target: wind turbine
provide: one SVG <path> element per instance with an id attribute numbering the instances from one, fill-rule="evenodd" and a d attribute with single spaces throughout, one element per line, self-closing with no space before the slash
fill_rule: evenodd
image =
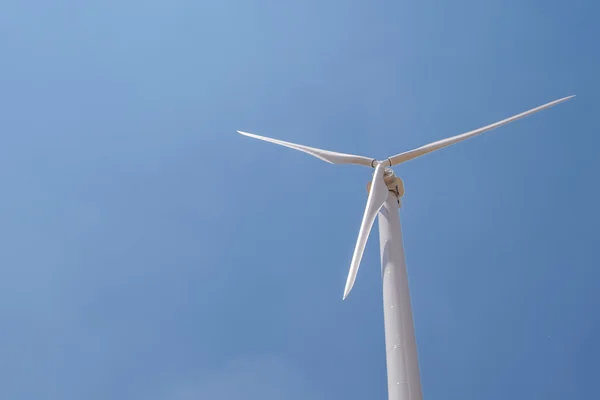
<path id="1" fill-rule="evenodd" d="M 395 174 L 391 167 L 424 155 L 509 123 L 571 99 L 574 95 L 559 99 L 478 129 L 445 139 L 393 156 L 381 161 L 371 158 L 319 149 L 239 131 L 243 135 L 284 146 L 307 153 L 331 164 L 354 164 L 374 168 L 372 180 L 368 186 L 368 197 L 342 299 L 347 297 L 353 287 L 370 231 L 377 215 L 379 215 L 379 228 L 381 263 L 382 273 L 388 395 L 388 400 L 422 400 L 422 391 L 409 289 L 399 214 L 398 210 L 401 206 L 401 198 L 404 194 L 403 182 Z"/>

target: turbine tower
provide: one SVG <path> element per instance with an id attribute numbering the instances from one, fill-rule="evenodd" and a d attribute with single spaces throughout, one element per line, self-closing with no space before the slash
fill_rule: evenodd
<path id="1" fill-rule="evenodd" d="M 331 164 L 354 164 L 374 168 L 372 180 L 368 185 L 368 197 L 342 299 L 347 297 L 354 285 L 367 240 L 376 217 L 378 214 L 383 291 L 384 321 L 388 393 L 388 400 L 422 400 L 421 382 L 409 289 L 399 214 L 404 188 L 401 179 L 397 177 L 391 167 L 430 153 L 548 108 L 575 97 L 568 96 L 475 130 L 429 144 L 379 161 L 371 158 L 319 149 L 239 131 L 240 134 L 280 145 L 307 153 Z"/>

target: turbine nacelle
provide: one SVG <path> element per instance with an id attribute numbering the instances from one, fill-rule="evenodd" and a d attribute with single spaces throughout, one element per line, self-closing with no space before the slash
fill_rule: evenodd
<path id="1" fill-rule="evenodd" d="M 400 200 L 405 194 L 403 181 L 400 177 L 396 176 L 394 171 L 390 168 L 386 167 L 384 171 L 384 181 L 389 191 L 395 194 L 398 199 L 398 203 L 400 206 Z M 372 183 L 370 180 L 367 184 L 367 193 L 369 193 L 371 188 Z"/>
<path id="2" fill-rule="evenodd" d="M 399 200 L 404 194 L 404 188 L 401 180 L 394 173 L 390 167 L 403 163 L 459 142 L 496 128 L 568 100 L 576 96 L 569 96 L 548 103 L 481 128 L 445 139 L 440 140 L 412 150 L 401 153 L 380 161 L 373 158 L 319 149 L 240 131 L 238 133 L 250 137 L 273 143 L 307 153 L 324 161 L 333 164 L 354 164 L 374 168 L 372 181 L 368 185 L 368 198 L 352 259 L 343 297 L 345 299 L 353 287 L 368 238 L 370 232 L 376 216 L 387 199 L 390 191 L 395 192 Z"/>

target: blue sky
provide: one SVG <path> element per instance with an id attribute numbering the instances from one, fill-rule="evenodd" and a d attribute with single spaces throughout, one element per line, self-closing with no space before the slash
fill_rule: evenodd
<path id="1" fill-rule="evenodd" d="M 591 1 L 425 1 L 421 2 L 263 1 L 6 1 L 0 2 L 0 184 L 0 399 L 292 400 L 309 399 L 386 399 L 386 387 L 378 242 L 375 234 L 369 241 L 356 286 L 347 301 L 340 300 L 365 201 L 371 170 L 352 166 L 332 166 L 303 154 L 236 135 L 236 128 L 317 147 L 381 158 L 490 123 L 566 95 L 577 94 L 574 100 L 396 168 L 406 187 L 402 217 L 425 399 L 589 399 L 598 397 L 600 314 L 599 273 L 596 252 L 600 242 L 598 130 L 596 119 L 599 102 L 598 4 Z"/>

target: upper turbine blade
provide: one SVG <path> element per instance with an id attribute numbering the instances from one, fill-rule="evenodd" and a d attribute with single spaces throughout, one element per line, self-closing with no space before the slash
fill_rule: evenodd
<path id="1" fill-rule="evenodd" d="M 329 163 L 336 164 L 354 164 L 363 165 L 369 167 L 373 167 L 375 163 L 375 159 L 366 157 L 329 151 L 292 143 L 284 141 L 261 136 L 241 131 L 236 131 L 239 133 L 246 136 L 277 144 L 307 153 Z"/>
<path id="2" fill-rule="evenodd" d="M 379 211 L 387 199 L 389 192 L 383 177 L 385 168 L 382 164 L 378 164 L 374 171 L 371 188 L 369 193 L 365 210 L 353 256 L 344 292 L 343 299 L 347 297 L 355 282 L 359 267 L 372 226 Z"/>
<path id="3" fill-rule="evenodd" d="M 429 144 L 394 156 L 389 158 L 390 165 L 396 165 L 405 162 L 434 151 L 451 145 L 469 138 L 501 126 L 558 104 L 575 97 L 574 94 L 548 103 L 530 110 L 505 119 L 478 129 L 449 138 L 434 142 Z"/>

